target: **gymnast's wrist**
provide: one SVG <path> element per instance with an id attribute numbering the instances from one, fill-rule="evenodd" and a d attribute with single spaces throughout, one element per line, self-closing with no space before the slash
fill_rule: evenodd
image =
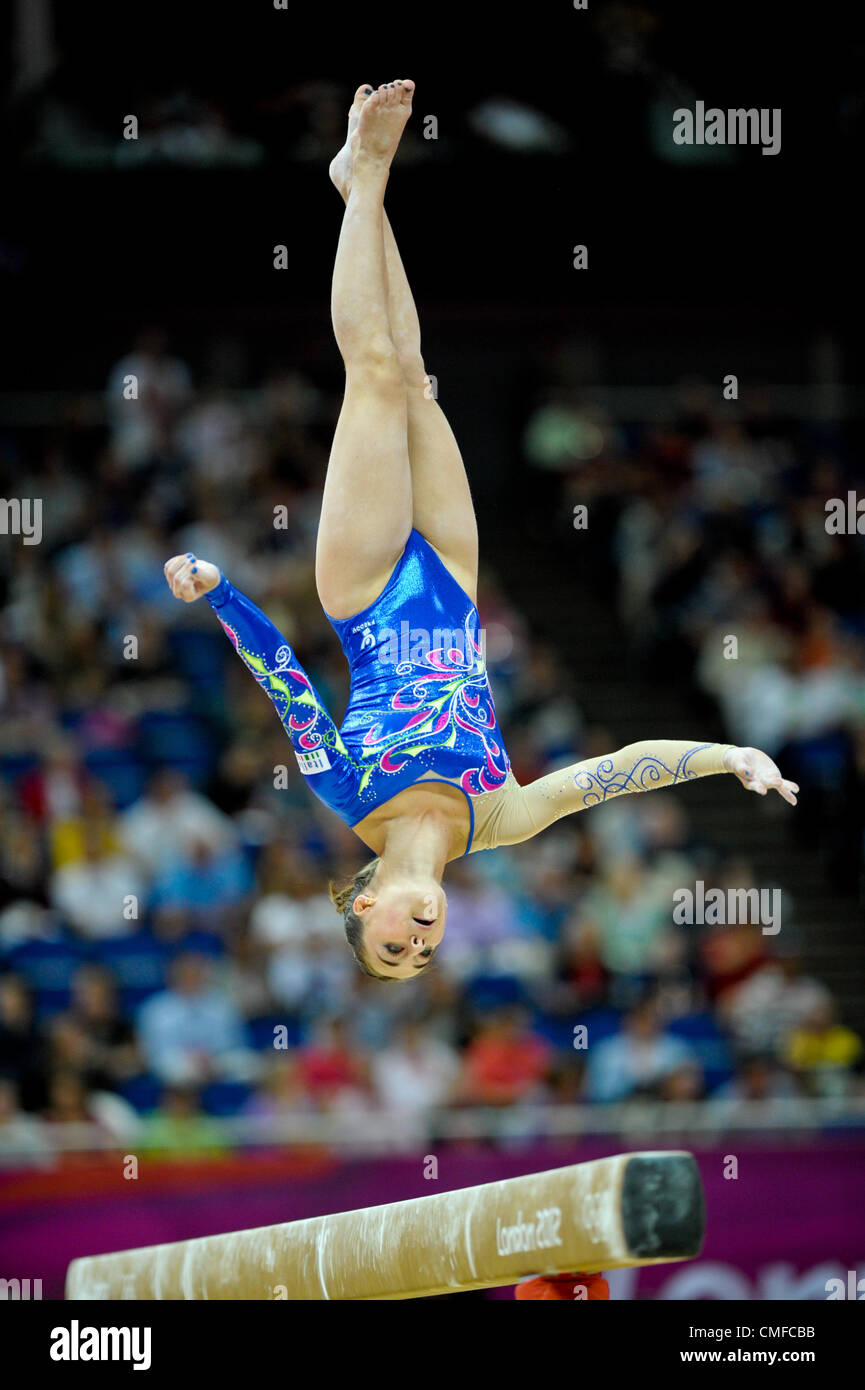
<path id="1" fill-rule="evenodd" d="M 219 581 L 216 587 L 208 592 L 205 596 L 212 608 L 217 609 L 221 607 L 227 602 L 231 595 L 231 584 L 220 569 L 219 574 Z"/>
<path id="2" fill-rule="evenodd" d="M 738 751 L 738 746 L 734 745 L 719 745 L 719 749 L 723 771 L 729 773 L 733 771 L 731 764 L 732 755 Z"/>

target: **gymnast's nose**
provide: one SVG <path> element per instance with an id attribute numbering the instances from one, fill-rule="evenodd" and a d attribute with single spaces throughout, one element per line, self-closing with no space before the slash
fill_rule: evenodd
<path id="1" fill-rule="evenodd" d="M 411 939 L 411 945 L 414 947 L 418 947 L 424 944 L 423 938 L 414 935 Z"/>

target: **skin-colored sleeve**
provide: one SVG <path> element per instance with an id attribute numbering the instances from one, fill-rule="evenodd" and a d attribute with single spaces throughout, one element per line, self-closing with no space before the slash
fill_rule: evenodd
<path id="1" fill-rule="evenodd" d="M 562 817 L 603 803 L 618 795 L 653 790 L 701 777 L 725 772 L 724 755 L 732 745 L 661 739 L 641 741 L 626 746 L 612 754 L 592 759 L 552 772 L 523 788 L 513 781 L 509 786 L 496 815 L 490 818 L 488 842 L 478 848 L 519 843 L 532 837 Z"/>

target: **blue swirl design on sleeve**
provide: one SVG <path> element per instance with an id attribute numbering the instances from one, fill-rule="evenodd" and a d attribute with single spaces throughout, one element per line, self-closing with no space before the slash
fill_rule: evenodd
<path id="1" fill-rule="evenodd" d="M 661 784 L 664 773 L 670 779 L 669 785 L 697 778 L 698 774 L 689 770 L 688 763 L 699 752 L 712 745 L 705 743 L 686 750 L 674 768 L 667 766 L 661 758 L 651 755 L 642 755 L 629 771 L 614 772 L 614 758 L 610 757 L 602 759 L 593 770 L 583 769 L 573 775 L 574 784 L 583 794 L 583 806 L 587 808 L 602 803 L 611 797 L 623 793 L 648 791 Z"/>

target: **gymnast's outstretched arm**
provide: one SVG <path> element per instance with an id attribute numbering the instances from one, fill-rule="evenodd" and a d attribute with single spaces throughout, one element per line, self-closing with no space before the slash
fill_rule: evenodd
<path id="1" fill-rule="evenodd" d="M 301 772 L 312 780 L 311 789 L 338 814 L 351 813 L 356 800 L 358 774 L 335 724 L 295 654 L 278 629 L 252 601 L 235 589 L 215 565 L 189 554 L 171 558 L 163 569 L 173 594 L 187 603 L 205 595 L 241 659 L 268 695 L 293 746 Z"/>
<path id="2" fill-rule="evenodd" d="M 757 749 L 681 740 L 656 739 L 632 743 L 607 756 L 587 760 L 553 772 L 524 787 L 513 786 L 502 799 L 501 813 L 491 818 L 488 846 L 514 844 L 530 838 L 563 816 L 599 805 L 619 795 L 652 790 L 714 774 L 733 773 L 747 789 L 764 795 L 772 788 L 794 806 L 799 786 L 784 779 L 772 759 Z"/>

